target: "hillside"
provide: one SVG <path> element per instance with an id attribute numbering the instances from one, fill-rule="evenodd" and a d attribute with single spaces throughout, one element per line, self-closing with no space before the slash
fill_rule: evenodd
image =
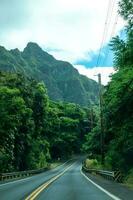
<path id="1" fill-rule="evenodd" d="M 5 47 L 0 47 L 0 70 L 5 71 L 18 72 L 18 71 L 22 72 L 26 75 L 40 81 L 43 80 L 48 90 L 48 94 L 50 99 L 54 100 L 59 101 L 73 102 L 85 106 L 92 104 L 96 104 L 98 100 L 98 84 L 94 81 L 84 76 L 79 74 L 79 73 L 70 63 L 58 60 L 57 60 L 46 52 L 41 49 L 36 43 L 32 43 L 30 42 L 21 53 L 18 49 L 14 49 L 9 51 L 4 48 Z"/>

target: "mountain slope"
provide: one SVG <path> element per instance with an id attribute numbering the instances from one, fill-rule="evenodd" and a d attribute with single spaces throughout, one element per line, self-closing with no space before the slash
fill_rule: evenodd
<path id="1" fill-rule="evenodd" d="M 31 43 L 31 41 L 21 53 L 18 49 L 8 51 L 4 47 L 0 47 L 0 70 L 15 72 L 18 71 L 23 72 L 23 73 L 40 81 L 41 79 L 45 84 L 48 90 L 49 97 L 53 100 L 59 100 L 63 101 L 76 103 L 82 105 L 87 106 L 93 103 L 97 103 L 98 99 L 98 84 L 94 81 L 84 76 L 79 74 L 79 73 L 70 63 L 58 60 L 57 60 L 46 52 L 41 49 L 36 43 Z"/>

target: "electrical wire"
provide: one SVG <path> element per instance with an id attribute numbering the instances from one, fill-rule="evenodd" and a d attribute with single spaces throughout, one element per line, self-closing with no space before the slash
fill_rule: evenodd
<path id="1" fill-rule="evenodd" d="M 107 13 L 105 21 L 103 35 L 102 34 L 102 39 L 99 52 L 96 64 L 96 67 L 98 67 L 100 59 L 100 57 L 103 45 L 106 38 L 108 27 L 108 22 L 110 18 L 110 14 L 112 13 L 113 9 L 113 4 L 112 0 L 109 0 L 108 6 Z"/>
<path id="2" fill-rule="evenodd" d="M 110 42 L 113 37 L 114 37 L 117 24 L 118 24 L 118 20 L 119 14 L 117 13 L 116 17 L 115 15 L 115 20 L 112 28 L 111 35 L 109 40 Z M 110 49 L 108 44 L 107 50 L 106 50 L 104 59 L 102 63 L 102 65 L 103 67 L 109 55 Z"/>
<path id="3" fill-rule="evenodd" d="M 99 53 L 97 58 L 96 67 L 98 67 L 100 62 L 101 53 L 103 46 L 104 42 L 105 43 L 108 33 L 110 24 L 111 24 L 112 17 L 115 4 L 115 0 L 113 1 L 109 0 L 107 14 L 105 22 L 103 34 L 101 43 Z M 115 19 L 115 20 L 111 34 L 111 37 L 114 33 L 114 31 L 116 27 L 118 18 L 118 13 Z"/>

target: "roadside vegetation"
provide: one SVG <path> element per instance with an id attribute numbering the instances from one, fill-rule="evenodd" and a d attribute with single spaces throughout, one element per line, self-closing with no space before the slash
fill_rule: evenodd
<path id="1" fill-rule="evenodd" d="M 60 161 L 63 160 L 68 159 L 71 155 L 80 153 L 80 149 L 84 139 L 84 135 L 86 134 L 87 130 L 85 127 L 84 119 L 88 117 L 90 111 L 72 103 L 54 102 L 48 99 L 47 91 L 43 83 L 39 83 L 34 80 L 27 78 L 21 74 L 10 73 L 6 72 L 0 72 L 0 172 L 15 171 L 31 169 L 36 169 L 46 167 L 48 163 L 56 160 Z"/>
<path id="2" fill-rule="evenodd" d="M 125 182 L 133 185 L 133 122 L 133 1 L 129 0 L 121 0 L 119 3 L 119 12 L 126 21 L 127 25 L 123 31 L 125 33 L 126 37 L 122 39 L 118 36 L 112 39 L 110 46 L 114 52 L 114 66 L 116 73 L 111 76 L 111 80 L 105 89 L 103 97 L 104 131 L 104 151 L 105 157 L 104 168 L 112 170 L 120 170 L 125 177 Z M 83 145 L 83 149 L 88 152 L 90 159 L 96 159 L 100 162 L 101 147 L 100 140 L 100 128 L 99 123 L 93 127 L 92 131 L 86 135 L 86 140 Z M 92 163 L 96 163 L 96 168 L 98 163 L 94 162 Z M 94 167 L 95 164 L 91 166 Z"/>

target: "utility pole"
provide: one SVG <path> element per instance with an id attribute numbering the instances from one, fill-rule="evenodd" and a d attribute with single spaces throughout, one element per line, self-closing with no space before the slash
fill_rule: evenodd
<path id="1" fill-rule="evenodd" d="M 100 72 L 97 76 L 98 76 L 99 90 L 99 100 L 100 114 L 100 136 L 101 150 L 101 163 L 104 164 L 104 131 L 103 116 L 103 104 L 102 91 L 101 76 Z"/>

